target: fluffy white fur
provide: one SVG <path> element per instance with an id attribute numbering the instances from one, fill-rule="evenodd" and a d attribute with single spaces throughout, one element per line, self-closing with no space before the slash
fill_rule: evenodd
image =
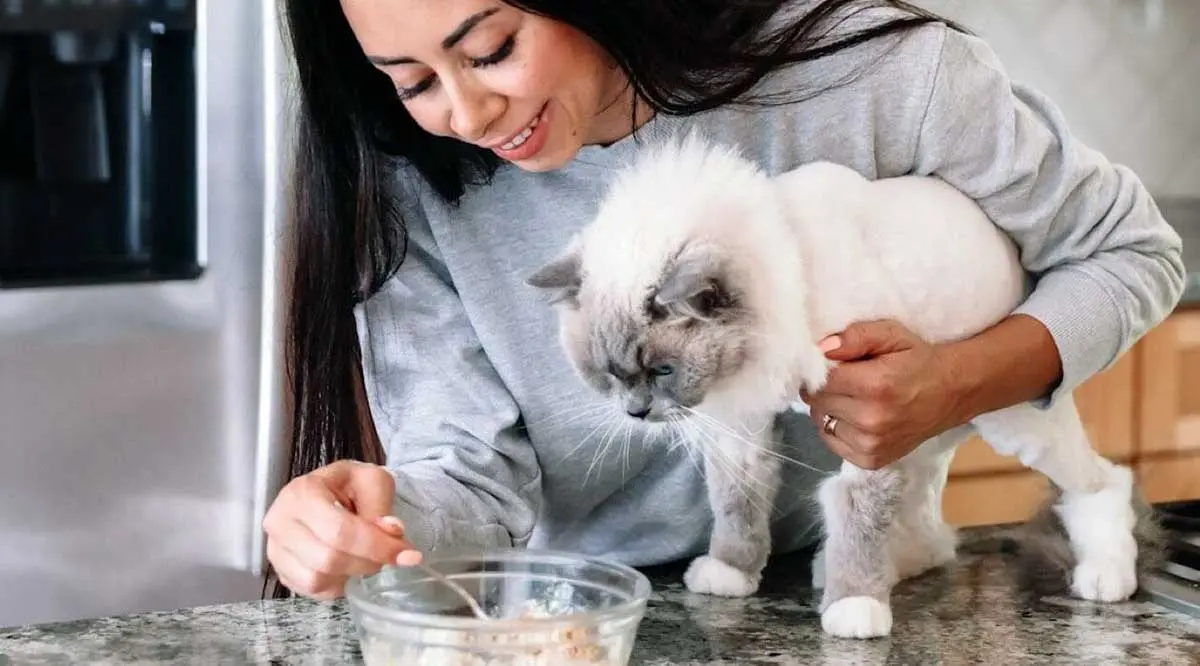
<path id="1" fill-rule="evenodd" d="M 710 460 L 734 461 L 764 488 L 779 471 L 759 448 L 770 449 L 772 420 L 795 401 L 799 388 L 821 389 L 830 367 L 816 342 L 856 321 L 895 318 L 927 341 L 941 343 L 974 335 L 1008 316 L 1026 294 L 1027 283 L 1014 246 L 972 200 L 935 178 L 908 177 L 869 181 L 850 169 L 828 163 L 809 164 L 772 178 L 733 151 L 692 136 L 652 149 L 619 174 L 593 222 L 580 233 L 567 252 L 578 269 L 579 305 L 561 308 L 564 325 L 576 338 L 596 312 L 624 312 L 634 319 L 683 247 L 704 247 L 725 260 L 744 307 L 754 315 L 755 343 L 740 371 L 715 383 L 697 409 L 740 435 L 693 443 Z M 831 634 L 862 639 L 891 632 L 890 592 L 895 583 L 953 560 L 956 535 L 941 517 L 942 491 L 953 450 L 976 431 L 998 450 L 1047 475 L 1063 492 L 1057 509 L 1077 561 L 1071 588 L 1081 598 L 1108 601 L 1127 598 L 1136 588 L 1132 478 L 1128 469 L 1106 462 L 1091 449 L 1072 401 L 1066 396 L 1045 411 L 1025 404 L 982 416 L 970 425 L 936 437 L 888 468 L 873 473 L 847 464 L 818 491 L 826 528 L 815 579 L 824 586 L 822 625 Z M 689 569 L 685 581 L 693 591 L 742 597 L 756 591 L 768 542 L 767 519 L 739 505 L 721 465 L 708 464 L 715 521 L 712 549 Z"/>

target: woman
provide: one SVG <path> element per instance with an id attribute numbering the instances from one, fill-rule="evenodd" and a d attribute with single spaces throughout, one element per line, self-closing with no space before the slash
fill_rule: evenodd
<path id="1" fill-rule="evenodd" d="M 288 352 L 295 406 L 292 477 L 267 514 L 268 556 L 284 587 L 317 599 L 338 597 L 348 576 L 418 561 L 420 552 L 453 545 L 538 546 L 606 554 L 639 566 L 703 553 L 709 527 L 703 481 L 686 454 L 656 441 L 633 447 L 605 432 L 606 415 L 582 406 L 596 403 L 558 351 L 554 315 L 522 280 L 556 253 L 593 211 L 609 175 L 645 144 L 692 128 L 737 145 L 773 173 L 819 158 L 840 162 L 874 178 L 916 173 L 937 175 L 975 199 L 1016 242 L 1037 286 L 1017 312 L 988 332 L 956 344 L 931 347 L 894 322 L 864 322 L 825 342 L 830 356 L 844 361 L 821 394 L 807 396 L 815 422 L 831 413 L 840 425 L 828 433 L 798 415 L 784 423 L 790 455 L 831 471 L 840 458 L 874 469 L 902 456 L 923 440 L 981 413 L 1028 400 L 1049 404 L 1113 362 L 1175 305 L 1184 284 L 1179 242 L 1134 174 L 1075 141 L 1048 99 L 1012 83 L 982 41 L 901 2 L 717 0 L 603 2 L 487 0 L 343 0 L 337 3 L 288 0 L 286 14 L 300 81 L 299 135 L 294 188 L 295 256 Z M 819 475 L 791 468 L 777 510 L 775 543 L 780 551 L 808 545 L 816 534 L 809 497 Z"/>

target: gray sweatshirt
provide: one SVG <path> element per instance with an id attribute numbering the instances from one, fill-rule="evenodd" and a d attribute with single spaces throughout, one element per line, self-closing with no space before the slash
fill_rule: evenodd
<path id="1" fill-rule="evenodd" d="M 696 127 L 718 141 L 734 142 L 772 174 L 815 160 L 832 160 L 874 179 L 912 173 L 937 175 L 970 196 L 1019 244 L 1021 262 L 1038 281 L 1021 310 L 1047 325 L 1063 359 L 1064 379 L 1048 400 L 1056 400 L 1111 364 L 1174 307 L 1183 292 L 1182 244 L 1136 176 L 1073 138 L 1061 114 L 1047 98 L 1010 80 L 985 43 L 934 25 L 913 32 L 885 54 L 882 43 L 780 71 L 761 84 L 764 92 L 796 90 L 862 72 L 853 82 L 794 104 L 763 108 L 728 107 L 686 118 L 657 117 L 632 136 L 606 147 L 588 146 L 564 169 L 538 175 L 503 166 L 490 185 L 472 189 L 456 208 L 445 203 L 404 169 L 396 172 L 396 189 L 410 232 L 409 254 L 398 274 L 357 311 L 367 392 L 389 466 L 399 474 L 395 510 L 416 546 L 428 550 L 465 545 L 550 547 L 606 555 L 637 566 L 688 557 L 706 551 L 711 522 L 703 477 L 684 449 L 612 427 L 613 413 L 575 375 L 558 346 L 556 315 L 523 279 L 556 255 L 593 213 L 611 175 L 647 144 Z M 804 547 L 817 537 L 813 492 L 821 474 L 789 464 L 774 523 L 776 552 Z M 786 415 L 786 454 L 827 472 L 839 466 L 804 415 Z"/>

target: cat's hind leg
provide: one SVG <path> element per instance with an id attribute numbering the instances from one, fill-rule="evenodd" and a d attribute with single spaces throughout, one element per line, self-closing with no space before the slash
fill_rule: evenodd
<path id="1" fill-rule="evenodd" d="M 1024 404 L 980 416 L 973 422 L 984 439 L 1001 454 L 1017 456 L 1025 466 L 1043 473 L 1062 492 L 1053 509 L 1065 530 L 1073 560 L 1068 586 L 1076 596 L 1089 600 L 1110 602 L 1128 599 L 1137 589 L 1138 544 L 1135 539 L 1136 520 L 1133 475 L 1130 468 L 1107 461 L 1092 448 L 1071 395 L 1064 396 L 1046 409 Z"/>

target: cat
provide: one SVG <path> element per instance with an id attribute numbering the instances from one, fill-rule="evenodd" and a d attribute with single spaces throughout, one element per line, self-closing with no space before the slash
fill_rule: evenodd
<path id="1" fill-rule="evenodd" d="M 935 177 L 909 176 L 869 180 L 850 168 L 820 160 L 771 177 L 735 149 L 691 134 L 647 149 L 615 174 L 594 216 L 555 257 L 525 279 L 556 307 L 562 349 L 583 381 L 645 427 L 694 432 L 688 421 L 720 424 L 689 445 L 700 451 L 714 520 L 708 552 L 692 561 L 683 578 L 689 591 L 729 596 L 754 595 L 771 550 L 770 512 L 779 489 L 782 463 L 775 425 L 780 414 L 796 406 L 799 390 L 820 391 L 832 367 L 818 341 L 856 321 L 894 318 L 931 344 L 973 336 L 1010 315 L 1030 289 L 1014 244 L 971 199 Z M 1059 491 L 1051 510 L 1061 529 L 1063 582 L 1079 598 L 1108 602 L 1126 599 L 1136 590 L 1135 490 L 1131 470 L 1094 452 L 1069 393 L 1044 406 L 1022 404 L 987 414 L 925 442 L 904 458 L 874 472 L 845 463 L 817 489 L 824 531 L 814 564 L 814 585 L 823 588 L 820 608 L 823 630 L 835 636 L 864 638 L 888 635 L 892 626 L 890 593 L 896 583 L 956 559 L 957 535 L 941 516 L 942 494 L 952 456 L 959 445 L 976 432 L 998 452 L 1044 474 Z"/>

